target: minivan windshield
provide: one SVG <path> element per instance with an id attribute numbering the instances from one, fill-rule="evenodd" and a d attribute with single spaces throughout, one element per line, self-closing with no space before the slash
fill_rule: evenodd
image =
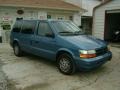
<path id="1" fill-rule="evenodd" d="M 70 21 L 52 21 L 52 23 L 55 28 L 60 35 L 77 35 L 84 34 L 83 31 L 72 22 Z"/>

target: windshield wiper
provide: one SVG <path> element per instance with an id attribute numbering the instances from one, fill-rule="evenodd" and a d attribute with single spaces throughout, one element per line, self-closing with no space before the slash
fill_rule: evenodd
<path id="1" fill-rule="evenodd" d="M 58 32 L 61 33 L 72 33 L 74 32 L 64 31 L 62 32 Z"/>
<path id="2" fill-rule="evenodd" d="M 83 32 L 81 31 L 78 31 L 74 32 L 74 34 L 83 34 Z"/>
<path id="3" fill-rule="evenodd" d="M 83 34 L 82 31 L 71 32 L 69 31 L 64 31 L 62 32 L 58 32 L 62 35 L 79 35 Z"/>
<path id="4" fill-rule="evenodd" d="M 83 31 L 76 31 L 73 33 L 81 33 Z"/>

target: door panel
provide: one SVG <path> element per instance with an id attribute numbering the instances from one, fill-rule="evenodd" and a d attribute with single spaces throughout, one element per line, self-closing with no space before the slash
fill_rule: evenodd
<path id="1" fill-rule="evenodd" d="M 38 28 L 37 34 L 32 42 L 32 44 L 36 52 L 36 54 L 42 57 L 49 58 L 47 59 L 52 59 L 52 61 L 55 57 L 55 53 L 57 49 L 57 46 L 55 38 L 51 37 L 47 37 L 46 34 L 48 33 L 53 34 L 53 33 L 48 23 L 46 22 L 40 22 Z"/>
<path id="2" fill-rule="evenodd" d="M 52 59 L 55 57 L 56 47 L 55 48 L 56 44 L 56 43 L 55 39 L 44 37 L 36 36 L 36 37 L 32 42 L 32 44 L 34 47 L 36 55 L 40 55 L 39 56 L 47 58 Z"/>

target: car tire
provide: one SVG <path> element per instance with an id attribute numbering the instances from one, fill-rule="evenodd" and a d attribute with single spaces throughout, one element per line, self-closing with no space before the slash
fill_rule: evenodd
<path id="1" fill-rule="evenodd" d="M 57 66 L 60 72 L 66 75 L 70 75 L 74 74 L 76 70 L 74 61 L 73 60 L 73 59 L 69 54 L 65 53 L 61 55 L 60 54 L 57 60 Z"/>
<path id="2" fill-rule="evenodd" d="M 19 57 L 22 56 L 22 52 L 18 43 L 15 43 L 13 48 L 14 52 L 15 55 Z"/>

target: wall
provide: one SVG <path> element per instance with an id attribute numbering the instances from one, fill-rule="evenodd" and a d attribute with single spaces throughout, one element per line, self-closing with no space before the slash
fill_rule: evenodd
<path id="1" fill-rule="evenodd" d="M 0 26 L 0 44 L 2 41 L 2 33 L 1 35 L 2 31 L 2 28 Z"/>
<path id="2" fill-rule="evenodd" d="M 101 3 L 101 1 L 97 0 L 64 0 L 64 1 L 74 4 L 83 8 L 87 10 L 89 12 L 84 13 L 83 16 L 92 16 L 93 10 L 93 8 Z"/>
<path id="3" fill-rule="evenodd" d="M 51 15 L 51 19 L 58 19 L 58 17 L 62 17 L 66 20 L 69 20 L 69 16 L 73 16 L 73 14 L 69 13 L 63 13 L 51 12 L 53 13 L 49 12 L 48 11 L 48 15 Z"/>
<path id="4" fill-rule="evenodd" d="M 80 14 L 76 13 L 73 15 L 73 21 L 77 26 L 81 26 L 81 18 Z"/>
<path id="5" fill-rule="evenodd" d="M 23 17 L 25 19 L 37 19 L 38 17 L 38 12 L 35 10 L 30 9 L 18 8 L 12 8 L 8 7 L 2 8 L 1 6 L 0 11 L 0 22 L 2 22 L 5 18 L 9 19 L 9 20 L 11 23 L 12 26 L 13 24 L 16 20 L 16 18 L 19 18 Z M 21 10 L 20 9 L 24 10 L 24 14 L 21 15 L 17 14 L 17 10 Z"/>
<path id="6" fill-rule="evenodd" d="M 0 23 L 4 23 L 2 22 L 6 23 L 11 26 L 12 29 L 12 25 L 13 27 L 15 20 L 16 22 L 16 18 L 23 18 L 27 20 L 28 19 L 37 19 L 38 17 L 38 12 L 35 10 L 30 9 L 18 8 L 3 7 L 1 7 L 0 10 Z M 3 43 L 9 42 L 10 32 L 11 28 L 10 30 L 2 30 L 1 34 Z M 17 10 L 21 10 L 20 9 L 24 10 L 24 14 L 21 15 L 17 14 Z M 0 24 L 0 28 L 1 26 L 3 24 Z"/>
<path id="7" fill-rule="evenodd" d="M 22 8 L 15 8 L 5 7 L 1 7 L 0 10 L 0 24 L 3 20 L 3 19 L 7 18 L 7 20 L 8 18 L 12 26 L 13 24 L 16 20 L 16 18 L 22 18 L 26 20 L 30 20 L 33 19 L 31 20 L 36 19 L 34 20 L 39 19 L 47 19 L 47 14 L 50 14 L 52 19 L 57 19 L 57 17 L 64 17 L 65 20 L 69 20 L 69 17 L 72 16 L 73 16 L 74 22 L 78 24 L 76 25 L 80 25 L 80 21 L 79 23 L 80 20 L 78 18 L 79 14 L 72 11 L 66 11 L 60 10 L 62 11 L 56 10 L 51 11 L 53 10 L 44 10 L 44 11 L 41 9 L 34 9 L 30 8 L 32 9 Z M 23 10 L 24 12 L 25 13 L 21 15 L 17 14 L 17 10 Z"/>
<path id="8" fill-rule="evenodd" d="M 2 35 L 1 32 L 2 32 L 2 28 L 0 26 L 0 37 Z"/>
<path id="9" fill-rule="evenodd" d="M 105 25 L 104 27 L 105 23 L 105 11 L 108 10 L 115 10 L 119 9 L 120 11 L 120 0 L 114 0 L 96 9 L 94 13 L 93 26 L 93 35 L 97 37 L 97 38 L 104 39 L 104 29 Z"/>
<path id="10" fill-rule="evenodd" d="M 72 16 L 73 16 L 73 20 L 79 27 L 80 23 L 80 18 L 78 18 L 78 16 L 79 14 L 72 11 L 58 10 L 49 10 L 43 9 L 45 10 L 40 9 L 26 8 L 20 8 L 4 7 L 0 7 L 0 23 L 4 23 L 3 22 L 3 21 L 9 23 L 11 25 L 11 29 L 14 24 L 16 20 L 16 18 L 22 18 L 26 20 L 35 20 L 39 19 L 41 20 L 45 19 L 43 20 L 47 19 L 47 15 L 50 14 L 51 14 L 51 19 L 57 19 L 62 17 L 63 19 L 68 20 L 69 20 L 69 17 Z M 2 30 L 2 32 L 0 30 L 0 37 L 2 33 L 2 35 L 3 42 L 9 41 L 9 36 L 10 30 L 4 31 L 6 30 Z M 24 13 L 20 15 L 20 14 L 17 13 L 17 10 L 23 10 L 24 12 Z M 1 24 L 0 25 L 1 28 Z"/>
<path id="11" fill-rule="evenodd" d="M 0 26 L 0 44 L 2 41 L 2 37 L 1 32 L 2 34 L 2 28 Z"/>
<path id="12" fill-rule="evenodd" d="M 83 16 L 92 16 L 93 14 L 93 8 L 101 3 L 101 1 L 97 0 L 82 0 L 82 7 L 88 11 L 89 12 L 84 13 Z"/>

